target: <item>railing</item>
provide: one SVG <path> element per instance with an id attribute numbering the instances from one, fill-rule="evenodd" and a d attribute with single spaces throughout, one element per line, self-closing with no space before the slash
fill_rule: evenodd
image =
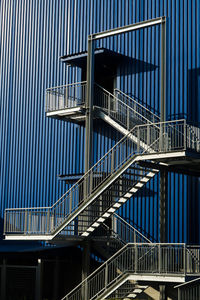
<path id="1" fill-rule="evenodd" d="M 61 86 L 46 89 L 46 102 L 45 107 L 46 105 L 45 112 L 49 112 L 66 109 L 68 108 L 72 108 L 84 105 L 86 100 L 86 89 L 87 81 L 82 81 L 84 82 L 80 82 Z"/>
<path id="2" fill-rule="evenodd" d="M 155 119 L 153 113 L 151 116 L 151 112 L 147 114 L 142 115 L 142 109 L 140 109 L 140 103 L 139 105 L 136 101 L 134 107 L 133 107 L 127 104 L 128 101 L 125 102 L 119 98 L 115 95 L 106 90 L 102 87 L 96 84 L 95 85 L 94 92 L 95 98 L 95 102 L 102 110 L 106 112 L 106 114 L 114 119 L 128 130 L 139 124 L 144 124 L 153 123 L 152 120 Z M 158 122 L 160 122 L 159 118 L 157 116 Z"/>
<path id="3" fill-rule="evenodd" d="M 196 149 L 197 153 L 198 152 L 200 151 L 200 128 L 192 125 L 187 124 L 187 135 L 188 143 L 187 147 L 189 148 Z"/>
<path id="4" fill-rule="evenodd" d="M 195 143 L 191 143 L 190 136 L 187 136 L 188 128 L 185 120 L 180 120 L 169 122 L 136 126 L 111 149 L 75 184 L 51 207 L 40 208 L 10 209 L 5 209 L 4 228 L 4 233 L 41 234 L 48 234 L 52 233 L 61 226 L 64 221 L 72 214 L 78 210 L 81 206 L 91 199 L 92 195 L 99 189 L 101 189 L 103 183 L 108 182 L 112 176 L 119 172 L 120 168 L 124 168 L 124 165 L 127 165 L 130 160 L 133 161 L 135 156 L 139 154 L 143 154 L 151 152 L 157 153 L 181 150 L 186 150 L 188 146 L 189 148 L 196 151 L 199 149 L 199 144 Z"/>
<path id="5" fill-rule="evenodd" d="M 191 257 L 185 244 L 168 244 L 150 243 L 142 244 L 138 243 L 128 244 L 121 249 L 96 270 L 83 281 L 61 300 L 65 300 L 96 299 L 104 291 L 115 283 L 125 274 L 133 274 L 148 275 L 146 274 L 161 276 L 179 276 L 194 275 L 189 262 Z M 194 274 L 196 275 L 200 275 L 200 270 Z"/>
<path id="6" fill-rule="evenodd" d="M 132 226 L 121 217 L 118 214 L 114 213 L 113 216 L 113 230 L 116 236 L 126 244 L 127 243 L 151 243 L 151 241 L 147 238 L 135 228 Z"/>
<path id="7" fill-rule="evenodd" d="M 156 123 L 160 122 L 160 118 L 159 116 L 155 114 L 147 108 L 139 103 L 139 102 L 134 99 L 128 95 L 124 93 L 120 90 L 119 89 L 115 89 L 114 92 L 115 96 L 124 103 L 128 106 L 132 108 L 133 110 L 137 112 L 138 115 L 142 115 L 144 117 L 152 123 Z"/>

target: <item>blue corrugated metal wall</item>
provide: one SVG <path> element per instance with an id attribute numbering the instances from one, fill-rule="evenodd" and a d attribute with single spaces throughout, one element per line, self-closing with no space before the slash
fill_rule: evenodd
<path id="1" fill-rule="evenodd" d="M 200 56 L 199 52 L 200 40 L 200 2 L 196 0 L 91 0 L 46 0 L 42 1 L 32 0 L 11 1 L 1 0 L 0 5 L 0 139 L 0 200 L 1 218 L 6 207 L 43 206 L 52 204 L 65 189 L 64 184 L 57 181 L 57 175 L 63 173 L 82 172 L 84 168 L 83 154 L 84 150 L 84 128 L 71 124 L 45 118 L 44 109 L 45 88 L 81 80 L 80 70 L 65 66 L 59 62 L 59 56 L 87 50 L 87 34 L 165 15 L 167 20 L 167 113 L 170 118 L 185 116 L 189 119 L 199 121 L 200 111 Z M 153 68 L 142 73 L 119 68 L 117 78 L 117 86 L 125 92 L 133 95 L 146 104 L 150 105 L 155 111 L 159 111 L 159 92 L 160 33 L 158 27 L 102 41 L 96 46 L 103 46 L 149 63 Z M 169 174 L 169 241 L 174 242 L 191 240 L 191 218 L 198 218 L 199 209 L 198 202 L 200 196 L 198 192 L 199 185 L 198 181 L 182 175 Z M 159 182 L 156 177 L 147 187 L 154 190 L 153 194 L 147 191 L 146 197 L 139 196 L 123 207 L 123 213 L 127 219 L 157 239 L 158 235 L 158 221 L 159 199 L 158 190 Z M 107 126 L 94 134 L 95 161 L 113 145 L 113 130 Z M 199 242 L 199 227 L 192 236 L 193 241 Z"/>

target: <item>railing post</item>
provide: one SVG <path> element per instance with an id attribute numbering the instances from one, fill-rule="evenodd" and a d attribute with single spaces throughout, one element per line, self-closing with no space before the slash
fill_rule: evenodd
<path id="1" fill-rule="evenodd" d="M 70 194 L 70 198 L 69 209 L 69 213 L 71 213 L 72 209 L 72 193 L 73 195 L 72 191 Z"/>
<path id="2" fill-rule="evenodd" d="M 88 294 L 88 283 L 86 278 L 85 282 L 84 293 L 84 299 L 89 299 Z"/>
<path id="3" fill-rule="evenodd" d="M 30 234 L 31 230 L 31 212 L 29 212 L 28 215 L 28 231 Z"/>
<path id="4" fill-rule="evenodd" d="M 188 149 L 187 148 L 187 130 L 186 126 L 187 126 L 185 119 L 184 121 L 184 150 Z"/>
<path id="5" fill-rule="evenodd" d="M 138 140 L 137 145 L 137 151 L 139 154 L 140 150 L 140 129 L 138 125 L 138 130 L 137 130 L 138 132 L 137 136 Z"/>
<path id="6" fill-rule="evenodd" d="M 158 270 L 160 274 L 161 272 L 162 265 L 161 260 L 161 246 L 159 243 L 158 248 Z"/>
<path id="7" fill-rule="evenodd" d="M 3 235 L 4 233 L 4 236 L 7 231 L 7 225 L 6 221 L 7 223 L 6 219 L 7 213 L 5 209 L 4 218 L 4 230 Z"/>
<path id="8" fill-rule="evenodd" d="M 147 124 L 147 146 L 150 146 L 150 126 L 151 125 Z"/>
<path id="9" fill-rule="evenodd" d="M 108 282 L 108 265 L 106 262 L 105 271 L 105 288 L 107 288 Z"/>
<path id="10" fill-rule="evenodd" d="M 110 94 L 109 92 L 108 101 L 108 115 L 110 116 L 111 105 L 110 100 Z"/>
<path id="11" fill-rule="evenodd" d="M 130 127 L 130 112 L 128 108 L 127 109 L 127 128 L 129 131 Z"/>
<path id="12" fill-rule="evenodd" d="M 132 242 L 136 243 L 137 242 L 136 239 L 136 234 L 134 230 L 134 241 Z"/>
<path id="13" fill-rule="evenodd" d="M 50 211 L 48 208 L 47 215 L 47 232 L 49 232 L 50 226 Z"/>
<path id="14" fill-rule="evenodd" d="M 137 244 L 135 244 L 135 273 L 137 273 L 138 269 L 138 251 Z"/>
<path id="15" fill-rule="evenodd" d="M 111 174 L 114 170 L 114 153 L 112 150 L 111 155 Z"/>
<path id="16" fill-rule="evenodd" d="M 68 86 L 66 86 L 65 93 L 65 108 L 69 107 L 68 106 Z"/>
<path id="17" fill-rule="evenodd" d="M 27 217 L 27 209 L 25 212 L 24 228 L 24 233 L 27 233 L 28 231 Z"/>
<path id="18" fill-rule="evenodd" d="M 186 246 L 184 243 L 183 251 L 183 255 L 184 259 L 183 257 L 183 263 L 184 275 L 186 275 L 186 271 L 187 265 L 186 260 L 187 262 L 186 253 Z"/>

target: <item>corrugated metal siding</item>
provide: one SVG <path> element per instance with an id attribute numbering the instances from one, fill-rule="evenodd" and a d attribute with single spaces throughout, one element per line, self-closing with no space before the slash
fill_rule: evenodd
<path id="1" fill-rule="evenodd" d="M 199 53 L 200 35 L 199 23 L 200 5 L 199 0 L 122 0 L 97 0 L 93 1 L 85 0 L 6 1 L 2 0 L 0 4 L 0 24 L 2 29 L 0 33 L 1 48 L 0 65 L 0 98 L 1 102 L 0 121 L 1 156 L 0 181 L 0 207 L 2 216 L 5 207 L 40 206 L 52 204 L 65 189 L 64 185 L 57 181 L 56 175 L 62 173 L 82 172 L 84 168 L 84 128 L 54 120 L 45 118 L 44 111 L 45 88 L 81 80 L 81 74 L 77 68 L 65 67 L 58 59 L 60 55 L 73 53 L 87 50 L 87 34 L 165 15 L 167 16 L 167 111 L 168 117 L 178 117 L 184 115 L 190 119 L 199 121 L 200 111 L 200 57 Z M 158 27 L 153 29 L 148 29 L 118 37 L 107 39 L 97 43 L 97 46 L 103 46 L 147 62 L 151 65 L 151 69 L 142 73 L 135 72 L 120 67 L 117 76 L 117 86 L 127 93 L 133 95 L 156 111 L 159 111 L 159 95 L 160 31 Z M 169 174 L 169 225 L 169 241 L 174 242 L 190 240 L 190 201 L 195 207 L 199 199 L 199 193 L 195 192 L 191 197 L 190 186 L 194 181 L 186 176 Z M 155 193 L 148 192 L 146 197 L 138 196 L 125 206 L 122 211 L 128 220 L 158 240 L 159 182 L 157 177 L 146 186 Z M 94 161 L 100 158 L 113 144 L 114 130 L 106 126 L 96 131 L 94 135 Z M 193 239 L 198 243 L 199 235 L 198 229 Z M 200 184 L 196 181 L 196 187 Z"/>

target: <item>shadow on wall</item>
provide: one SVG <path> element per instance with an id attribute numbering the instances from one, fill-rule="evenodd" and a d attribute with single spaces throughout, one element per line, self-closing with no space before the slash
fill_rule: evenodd
<path id="1" fill-rule="evenodd" d="M 188 179 L 188 213 L 189 211 L 188 218 L 188 243 L 199 244 L 200 242 L 200 224 L 199 220 L 200 212 L 200 178 L 190 176 Z M 187 102 L 188 108 L 188 120 L 200 125 L 200 68 L 196 68 L 188 70 L 188 104 Z"/>
<path id="2" fill-rule="evenodd" d="M 131 92 L 127 93 L 127 92 L 123 87 L 122 91 L 123 91 L 129 96 L 137 101 L 156 114 L 159 115 L 159 111 L 156 110 L 154 106 L 146 104 L 150 99 L 151 94 L 149 88 L 149 84 L 148 80 L 151 80 L 156 78 L 158 76 L 151 75 L 158 72 L 159 73 L 159 66 L 156 65 L 151 63 L 146 62 L 142 60 L 137 59 L 128 57 L 124 62 L 120 64 L 120 68 L 119 71 L 121 77 L 124 77 L 124 82 L 128 82 L 129 78 L 128 80 L 127 76 L 131 76 L 131 80 L 134 87 Z M 146 91 L 144 96 L 144 91 Z M 146 87 L 143 85 L 146 84 Z M 151 79 L 149 77 L 150 74 Z"/>

